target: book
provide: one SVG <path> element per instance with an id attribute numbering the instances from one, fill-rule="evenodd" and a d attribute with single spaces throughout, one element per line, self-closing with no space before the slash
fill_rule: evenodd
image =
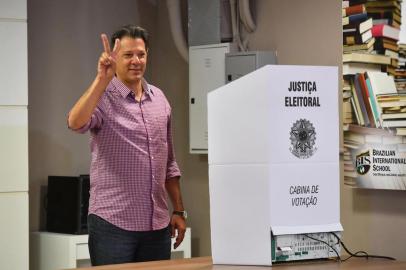
<path id="1" fill-rule="evenodd" d="M 395 68 L 389 65 L 384 65 L 386 66 L 382 66 L 381 71 L 387 73 L 392 76 L 394 76 L 396 71 L 395 72 Z"/>
<path id="2" fill-rule="evenodd" d="M 367 114 L 370 124 L 371 127 L 377 127 L 375 120 L 374 114 L 373 113 L 371 104 L 369 98 L 369 92 L 366 84 L 365 77 L 363 73 L 359 73 L 361 74 L 356 75 L 356 79 L 358 79 L 362 97 L 364 102 Z"/>
<path id="3" fill-rule="evenodd" d="M 358 124 L 362 126 L 365 126 L 365 121 L 361 107 L 360 98 L 356 92 L 355 87 L 353 81 L 351 84 L 351 89 L 353 106 L 354 110 L 353 110 L 357 119 Z"/>
<path id="4" fill-rule="evenodd" d="M 401 16 L 392 12 L 388 11 L 378 11 L 374 12 L 370 11 L 366 14 L 368 14 L 368 17 L 370 17 L 374 19 L 391 19 L 395 21 L 400 24 L 401 24 Z"/>
<path id="5" fill-rule="evenodd" d="M 397 106 L 393 107 L 385 107 L 381 105 L 381 102 L 380 105 L 383 111 L 383 113 L 392 113 L 401 112 L 401 107 L 399 106 L 395 107 Z"/>
<path id="6" fill-rule="evenodd" d="M 391 93 L 391 92 L 378 95 L 379 98 L 383 100 L 406 100 L 406 93 L 398 91 L 398 92 L 394 93 L 396 92 Z"/>
<path id="7" fill-rule="evenodd" d="M 396 130 L 396 135 L 401 136 L 406 136 L 406 128 L 398 128 L 394 129 Z"/>
<path id="8" fill-rule="evenodd" d="M 386 95 L 390 95 L 397 94 L 397 91 L 395 83 L 393 77 L 386 74 L 387 73 L 379 72 L 367 72 L 368 76 L 370 80 L 373 91 L 375 96 L 379 96 Z"/>
<path id="9" fill-rule="evenodd" d="M 347 114 L 350 114 L 352 113 L 352 109 L 351 104 L 349 100 L 347 100 L 343 102 L 343 113 L 345 114 L 349 113 Z"/>
<path id="10" fill-rule="evenodd" d="M 397 45 L 396 42 L 394 42 L 386 38 L 375 38 L 374 46 L 374 50 L 381 51 L 385 49 L 389 49 L 396 52 L 399 50 Z"/>
<path id="11" fill-rule="evenodd" d="M 382 126 L 386 128 L 397 127 L 406 127 L 406 121 L 405 119 L 401 119 L 397 120 L 392 119 L 390 120 L 383 120 L 382 125 L 384 125 Z"/>
<path id="12" fill-rule="evenodd" d="M 391 7 L 399 9 L 401 8 L 399 3 L 395 0 L 391 0 L 393 1 L 369 1 L 365 3 L 365 7 L 367 8 L 376 7 Z"/>
<path id="13" fill-rule="evenodd" d="M 387 113 L 388 109 L 399 110 L 402 108 L 400 107 L 406 107 L 406 100 L 396 100 L 388 101 L 380 100 L 378 96 L 378 98 L 379 106 L 383 109 L 387 109 L 385 110 Z"/>
<path id="14" fill-rule="evenodd" d="M 355 102 L 355 98 L 352 96 L 351 95 L 350 101 L 351 105 L 353 109 L 354 110 L 352 110 L 355 116 L 357 124 L 359 125 L 363 125 L 363 122 L 361 120 L 360 114 L 358 110 L 357 111 L 357 106 Z"/>
<path id="15" fill-rule="evenodd" d="M 343 91 L 343 98 L 346 99 L 350 99 L 352 97 L 351 90 L 347 91 Z"/>
<path id="16" fill-rule="evenodd" d="M 366 20 L 348 24 L 348 25 L 343 26 L 343 29 L 347 29 L 346 30 L 350 29 L 354 31 L 359 31 L 357 32 L 361 34 L 373 28 L 373 22 L 372 18 L 370 18 Z"/>
<path id="17" fill-rule="evenodd" d="M 396 68 L 398 67 L 398 59 L 396 58 L 392 58 L 391 56 L 391 64 L 390 65 Z"/>
<path id="18" fill-rule="evenodd" d="M 382 127 L 381 121 L 382 123 L 381 115 L 382 111 L 377 102 L 376 99 L 374 92 L 372 88 L 371 82 L 369 76 L 368 78 L 368 73 L 365 73 L 364 76 L 365 76 L 365 80 L 368 92 L 369 101 L 371 106 L 372 111 L 375 122 L 376 127 Z"/>
<path id="19" fill-rule="evenodd" d="M 360 114 L 362 114 L 362 117 L 364 121 L 364 126 L 371 126 L 368 115 L 365 102 L 363 97 L 362 90 L 360 86 L 360 83 L 358 78 L 359 74 L 356 74 L 354 77 L 353 83 L 354 83 L 355 94 L 359 102 L 360 108 L 361 109 Z"/>
<path id="20" fill-rule="evenodd" d="M 391 26 L 385 24 L 381 24 L 379 25 L 374 25 L 372 28 L 372 36 L 375 37 L 385 37 L 390 38 L 395 40 L 399 40 L 399 38 L 400 30 Z"/>
<path id="21" fill-rule="evenodd" d="M 351 89 L 351 84 L 350 79 L 348 79 L 344 77 L 343 76 L 342 83 L 342 87 L 343 91 L 346 90 L 350 91 Z"/>
<path id="22" fill-rule="evenodd" d="M 367 13 L 359 13 L 361 14 L 356 14 L 347 16 L 342 18 L 342 25 L 346 25 L 352 23 L 362 21 L 364 21 L 368 19 Z"/>
<path id="23" fill-rule="evenodd" d="M 356 118 L 359 125 L 364 126 L 365 124 L 365 122 L 360 105 L 360 101 L 358 99 L 355 88 L 353 82 L 351 85 L 351 91 L 352 95 L 351 99 L 353 106 L 353 110 L 356 115 Z"/>
<path id="24" fill-rule="evenodd" d="M 388 19 L 386 18 L 384 19 L 373 19 L 373 25 L 385 24 L 388 25 L 392 26 L 398 29 L 400 28 L 400 23 L 392 19 Z"/>
<path id="25" fill-rule="evenodd" d="M 366 11 L 365 6 L 362 4 L 358 4 L 360 5 L 349 6 L 345 8 L 342 9 L 342 17 L 346 17 L 347 16 L 356 14 L 365 13 Z"/>
<path id="26" fill-rule="evenodd" d="M 362 53 L 357 53 L 351 52 L 353 53 L 343 54 L 343 61 L 344 63 L 349 62 L 371 63 L 378 64 L 390 65 L 391 63 L 391 58 L 387 56 L 381 55 Z"/>
<path id="27" fill-rule="evenodd" d="M 365 135 L 361 133 L 350 132 L 346 132 L 344 135 L 344 140 L 348 142 L 348 141 L 355 142 L 359 144 L 365 144 Z"/>
<path id="28" fill-rule="evenodd" d="M 356 73 L 367 72 L 371 71 L 380 72 L 381 70 L 381 65 L 379 64 L 367 63 L 347 62 L 345 63 L 343 63 L 342 68 L 343 75 L 355 75 Z"/>
<path id="29" fill-rule="evenodd" d="M 377 53 L 382 53 L 384 55 L 388 56 L 392 58 L 397 58 L 395 59 L 399 58 L 399 53 L 395 51 L 388 49 L 384 49 L 386 50 L 380 51 Z"/>
<path id="30" fill-rule="evenodd" d="M 344 170 L 344 174 L 343 172 L 345 178 L 356 178 L 358 177 L 358 173 L 354 171 L 350 171 Z M 349 185 L 356 186 L 356 183 L 349 182 L 351 183 L 347 185 Z M 359 147 L 354 147 L 352 148 L 356 149 Z M 348 179 L 347 179 L 347 181 L 352 181 Z M 345 183 L 347 184 L 347 182 Z"/>
<path id="31" fill-rule="evenodd" d="M 392 113 L 382 114 L 382 118 L 383 120 L 394 119 L 406 119 L 406 112 L 403 112 L 399 113 Z"/>
<path id="32" fill-rule="evenodd" d="M 372 38 L 372 31 L 370 30 L 368 30 L 361 34 L 356 30 L 352 29 L 343 29 L 343 44 L 346 45 L 362 44 L 367 42 L 368 41 Z"/>
<path id="33" fill-rule="evenodd" d="M 344 53 L 348 52 L 366 50 L 364 51 L 371 52 L 369 51 L 373 50 L 373 46 L 375 42 L 375 38 L 370 38 L 366 43 L 350 45 L 344 45 L 343 50 Z"/>
<path id="34" fill-rule="evenodd" d="M 387 12 L 392 13 L 400 18 L 401 16 L 401 10 L 399 8 L 395 7 L 366 7 L 366 10 L 368 14 L 373 13 L 383 13 Z"/>
<path id="35" fill-rule="evenodd" d="M 385 97 L 394 99 L 397 94 L 397 90 L 394 81 L 393 77 L 386 74 L 382 72 L 368 72 L 367 75 L 370 85 L 369 84 L 370 90 L 370 94 L 372 97 L 375 108 L 375 112 L 379 115 L 379 122 L 383 128 L 383 122 L 386 117 L 387 113 L 383 112 L 382 98 Z"/>

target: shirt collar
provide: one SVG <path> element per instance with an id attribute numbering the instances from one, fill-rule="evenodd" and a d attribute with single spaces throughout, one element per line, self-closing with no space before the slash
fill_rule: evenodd
<path id="1" fill-rule="evenodd" d="M 125 98 L 132 93 L 132 90 L 127 86 L 120 80 L 115 76 L 114 76 L 111 82 L 112 82 L 113 85 L 118 91 L 122 96 L 124 98 Z M 144 78 L 142 78 L 142 87 L 144 91 L 148 96 L 152 98 L 154 95 L 153 91 L 152 89 Z"/>

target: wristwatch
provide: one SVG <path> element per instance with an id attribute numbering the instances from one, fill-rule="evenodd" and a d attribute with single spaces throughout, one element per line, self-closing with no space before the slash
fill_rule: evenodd
<path id="1" fill-rule="evenodd" d="M 184 209 L 184 211 L 173 211 L 173 215 L 178 215 L 184 218 L 185 219 L 187 219 L 187 213 Z"/>

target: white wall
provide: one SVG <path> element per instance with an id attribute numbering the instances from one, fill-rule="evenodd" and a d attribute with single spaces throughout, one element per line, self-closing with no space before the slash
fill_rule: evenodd
<path id="1" fill-rule="evenodd" d="M 28 130 L 27 107 L 28 103 L 27 72 L 27 7 L 26 0 L 0 0 L 0 34 L 3 38 L 0 44 L 0 158 L 0 243 L 0 268 L 15 269 L 28 269 Z"/>

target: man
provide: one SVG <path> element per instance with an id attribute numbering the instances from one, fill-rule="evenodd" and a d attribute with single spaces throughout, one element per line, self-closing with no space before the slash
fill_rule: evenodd
<path id="1" fill-rule="evenodd" d="M 89 240 L 89 248 L 92 265 L 98 265 L 157 260 L 170 259 L 171 239 L 177 233 L 175 248 L 182 242 L 186 227 L 185 223 L 186 213 L 183 206 L 179 184 L 180 172 L 174 156 L 171 128 L 171 107 L 160 89 L 147 83 L 143 77 L 146 68 L 148 52 L 148 32 L 139 26 L 126 25 L 112 35 L 111 42 L 115 47 L 111 50 L 106 34 L 101 35 L 104 51 L 98 60 L 97 75 L 93 82 L 71 110 L 68 117 L 68 124 L 71 129 L 81 133 L 91 130 L 91 162 L 90 177 L 91 181 L 88 222 Z M 166 201 L 167 193 L 170 197 L 174 211 L 170 218 Z"/>

